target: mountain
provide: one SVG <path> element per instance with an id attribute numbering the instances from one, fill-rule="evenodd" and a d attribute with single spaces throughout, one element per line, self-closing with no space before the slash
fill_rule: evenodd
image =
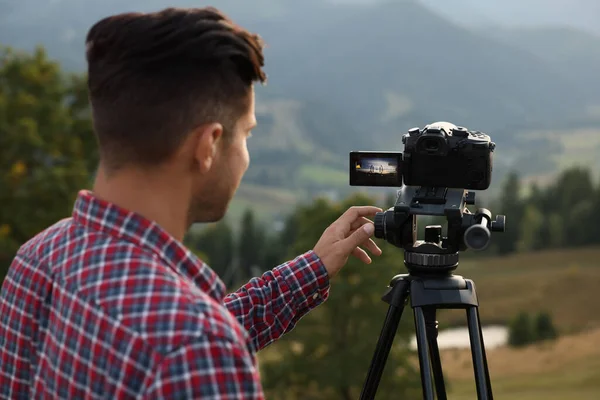
<path id="1" fill-rule="evenodd" d="M 591 103 L 590 108 L 600 110 L 600 105 L 597 101 L 599 87 L 593 83 L 598 81 L 598 71 L 600 71 L 600 51 L 594 49 L 600 49 L 600 36 L 574 28 L 565 26 L 556 27 L 518 28 L 499 28 L 492 30 L 482 30 L 481 35 L 488 35 L 509 45 L 529 52 L 544 61 L 552 69 L 566 78 L 572 90 L 577 90 L 590 99 L 594 99 L 597 103 Z"/>
<path id="2" fill-rule="evenodd" d="M 600 27 L 597 22 L 600 11 L 600 3 L 596 0 L 515 0 L 489 1 L 475 0 L 421 0 L 421 2 L 444 17 L 463 25 L 481 28 L 496 29 L 496 25 L 512 28 L 568 27 L 600 35 Z M 364 0 L 369 3 L 377 3 L 379 0 Z"/>
<path id="3" fill-rule="evenodd" d="M 507 125 L 554 124 L 583 118 L 583 110 L 591 100 L 580 94 L 580 90 L 543 60 L 527 51 L 479 35 L 445 20 L 415 1 L 396 1 L 377 5 L 322 8 L 318 14 L 319 25 L 312 21 L 308 30 L 304 22 L 313 19 L 314 10 L 298 9 L 293 20 L 281 20 L 278 31 L 284 33 L 272 38 L 269 68 L 273 71 L 272 84 L 302 99 L 323 99 L 351 115 L 360 115 L 357 125 L 362 131 L 375 131 L 377 143 L 398 145 L 400 133 L 409 127 L 437 120 L 448 120 L 482 130 L 497 130 Z M 554 93 L 562 93 L 565 97 L 558 98 Z"/>
<path id="4" fill-rule="evenodd" d="M 356 125 L 357 130 L 373 135 L 376 145 L 398 146 L 400 133 L 413 126 L 444 119 L 483 130 L 498 131 L 507 126 L 542 124 L 549 126 L 571 121 L 580 121 L 586 117 L 584 110 L 591 104 L 600 103 L 598 81 L 573 82 L 544 58 L 527 50 L 467 29 L 440 16 L 417 0 L 402 0 L 364 4 L 337 4 L 314 0 L 262 0 L 249 5 L 233 0 L 212 1 L 248 28 L 260 33 L 268 43 L 267 62 L 270 84 L 264 93 L 299 100 L 325 103 Z M 40 41 L 66 65 L 75 69 L 84 69 L 83 39 L 88 28 L 95 20 L 112 13 L 134 10 L 149 11 L 172 5 L 163 0 L 130 0 L 124 4 L 120 1 L 62 0 L 45 1 L 23 0 L 0 19 L 0 38 L 13 46 L 29 48 Z M 178 1 L 179 6 L 204 5 L 199 1 Z M 467 0 L 454 0 L 452 4 L 472 4 Z"/>
<path id="5" fill-rule="evenodd" d="M 338 192 L 347 191 L 347 157 L 350 150 L 401 150 L 401 134 L 411 127 L 444 120 L 488 133 L 498 145 L 494 175 L 496 184 L 509 168 L 519 168 L 523 175 L 552 171 L 557 162 L 547 156 L 565 151 L 564 143 L 528 133 L 532 131 L 587 129 L 600 123 L 600 81 L 596 78 L 600 65 L 600 47 L 595 35 L 572 28 L 540 25 L 542 21 L 573 20 L 571 16 L 557 11 L 563 7 L 558 0 L 542 3 L 555 6 L 541 7 L 541 0 L 496 2 L 411 0 L 384 1 L 366 0 L 256 0 L 250 3 L 237 0 L 215 0 L 209 4 L 220 8 L 245 27 L 261 34 L 267 43 L 266 68 L 269 78 L 267 86 L 257 88 L 257 115 L 259 125 L 249 142 L 252 158 L 251 166 L 244 181 L 253 199 L 265 188 L 288 191 L 288 197 L 278 191 L 277 198 L 298 199 L 333 189 Z M 174 4 L 165 0 L 106 0 L 102 2 L 87 0 L 22 0 L 15 2 L 0 0 L 0 42 L 27 50 L 40 43 L 69 70 L 84 71 L 84 37 L 90 26 L 100 18 L 119 12 L 157 10 Z M 572 11 L 584 19 L 596 2 L 572 1 Z M 176 6 L 205 6 L 207 2 L 182 0 Z M 510 25 L 507 10 L 521 10 Z"/>

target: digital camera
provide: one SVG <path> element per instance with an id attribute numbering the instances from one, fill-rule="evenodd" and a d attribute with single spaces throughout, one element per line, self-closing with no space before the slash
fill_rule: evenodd
<path id="1" fill-rule="evenodd" d="M 495 145 L 487 134 L 466 129 L 447 122 L 436 122 L 422 128 L 412 128 L 402 138 L 404 152 L 372 152 L 356 151 L 350 153 L 350 186 L 377 186 L 398 187 L 403 185 L 414 186 L 457 188 L 471 190 L 486 190 L 491 184 L 494 151 Z"/>

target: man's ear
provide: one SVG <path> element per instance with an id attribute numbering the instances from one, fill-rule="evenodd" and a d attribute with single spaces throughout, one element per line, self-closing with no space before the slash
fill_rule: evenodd
<path id="1" fill-rule="evenodd" d="M 196 130 L 195 135 L 197 137 L 194 155 L 195 159 L 199 166 L 201 172 L 208 172 L 212 166 L 217 153 L 217 148 L 223 134 L 223 126 L 219 123 L 211 123 L 200 127 Z"/>

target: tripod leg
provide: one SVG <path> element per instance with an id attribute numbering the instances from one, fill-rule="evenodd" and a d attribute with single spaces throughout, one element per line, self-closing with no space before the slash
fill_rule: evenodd
<path id="1" fill-rule="evenodd" d="M 384 297 L 384 301 L 390 302 L 390 304 L 382 330 L 380 334 L 363 389 L 359 400 L 373 400 L 375 396 L 396 332 L 403 312 L 405 301 L 409 293 L 409 282 L 403 280 L 399 280 Z"/>
<path id="2" fill-rule="evenodd" d="M 481 327 L 478 316 L 478 311 L 476 307 L 469 307 L 467 310 L 467 317 L 469 332 L 472 355 L 477 392 L 479 400 L 492 400 L 491 391 L 491 387 L 489 379 L 489 373 L 487 369 L 487 361 L 485 357 L 485 353 Z"/>
<path id="3" fill-rule="evenodd" d="M 414 307 L 415 326 L 419 359 L 421 378 L 424 400 L 434 400 L 432 377 L 431 374 L 431 364 L 429 356 L 429 350 L 428 346 L 425 316 L 421 307 Z"/>
<path id="4" fill-rule="evenodd" d="M 429 350 L 436 390 L 438 400 L 446 400 L 447 397 L 439 349 L 437 340 L 438 332 L 438 326 L 436 318 L 436 308 L 429 306 L 431 307 L 424 307 L 423 310 L 426 325 Z"/>
<path id="5" fill-rule="evenodd" d="M 478 322 L 480 338 L 481 338 L 483 363 L 486 377 L 486 381 L 488 394 L 488 398 L 491 400 L 493 399 L 492 389 L 491 385 L 491 381 L 489 371 L 487 360 L 485 345 L 484 343 L 482 331 L 481 324 Z M 479 315 L 479 310 L 477 307 L 476 310 L 477 319 L 480 320 Z"/>

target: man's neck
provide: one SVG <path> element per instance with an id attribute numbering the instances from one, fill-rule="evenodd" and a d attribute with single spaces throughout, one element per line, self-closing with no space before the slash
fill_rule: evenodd
<path id="1" fill-rule="evenodd" d="M 180 183 L 173 179 L 167 179 L 159 173 L 152 174 L 136 170 L 127 170 L 109 177 L 104 174 L 102 167 L 100 167 L 94 183 L 93 190 L 94 195 L 129 211 L 133 211 L 150 220 L 155 222 L 176 239 L 182 241 L 188 227 L 188 212 L 189 204 L 185 204 L 185 199 L 189 197 Z"/>

